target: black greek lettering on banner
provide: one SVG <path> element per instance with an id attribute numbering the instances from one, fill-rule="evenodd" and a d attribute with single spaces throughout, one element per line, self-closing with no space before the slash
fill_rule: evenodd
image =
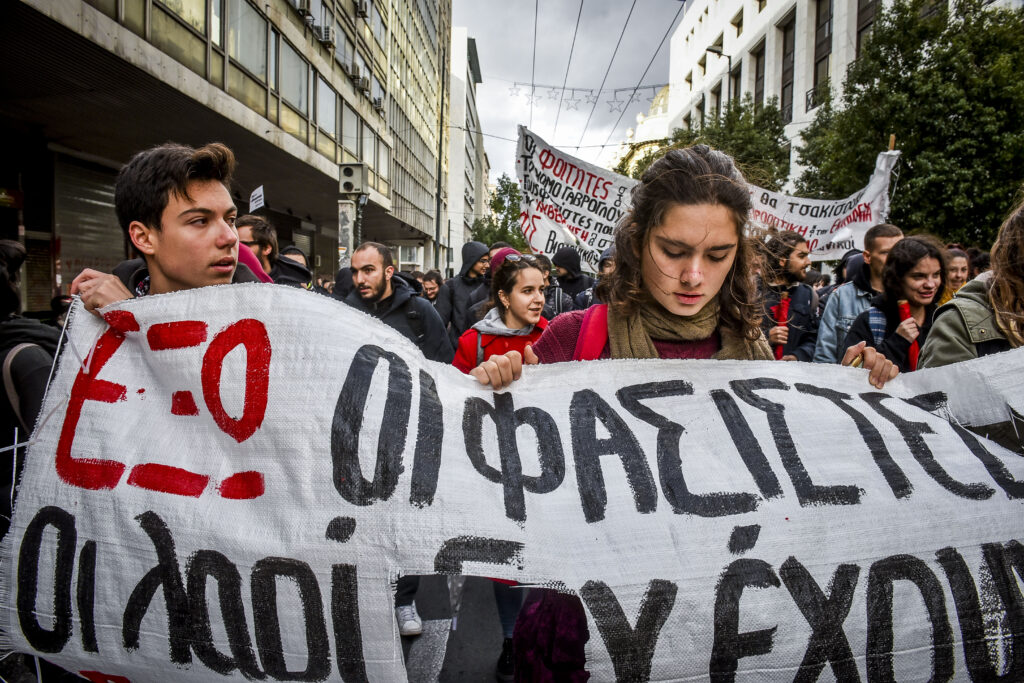
<path id="1" fill-rule="evenodd" d="M 355 505 L 364 506 L 389 499 L 395 491 L 402 469 L 402 454 L 405 447 L 412 401 L 412 380 L 408 366 L 400 356 L 373 345 L 364 345 L 355 354 L 336 404 L 331 431 L 331 447 L 334 487 L 345 500 Z M 376 465 L 372 481 L 364 479 L 359 460 L 360 433 L 374 371 L 381 360 L 387 361 L 389 370 L 381 432 L 378 436 Z"/>
<path id="2" fill-rule="evenodd" d="M 893 605 L 893 584 L 899 580 L 909 581 L 917 588 L 924 602 L 931 626 L 932 682 L 946 681 L 952 678 L 954 667 L 952 633 L 945 605 L 944 593 L 936 576 L 923 561 L 914 556 L 902 554 L 888 557 L 873 563 L 869 571 L 867 601 L 868 622 L 867 627 L 867 676 L 869 681 L 896 682 L 893 667 L 894 624 Z"/>
<path id="3" fill-rule="evenodd" d="M 633 494 L 637 512 L 650 513 L 657 509 L 657 489 L 645 454 L 625 421 L 596 393 L 590 390 L 581 390 L 574 393 L 570 403 L 570 424 L 577 480 L 585 519 L 589 523 L 604 519 L 607 496 L 600 457 L 607 455 L 616 455 L 620 458 Z M 609 434 L 608 438 L 598 438 L 596 427 L 599 420 Z"/>
<path id="4" fill-rule="evenodd" d="M 781 486 L 765 454 L 746 419 L 741 412 L 732 396 L 727 391 L 715 389 L 710 394 L 737 450 L 755 481 L 762 496 L 766 499 L 778 498 L 784 495 Z"/>
<path id="5" fill-rule="evenodd" d="M 99 652 L 95 628 L 94 608 L 95 596 L 95 582 L 97 546 L 95 541 L 91 540 L 84 543 L 79 555 L 79 565 L 76 592 L 76 601 L 81 628 L 82 647 L 84 651 L 95 653 Z"/>
<path id="6" fill-rule="evenodd" d="M 19 621 L 22 631 L 30 645 L 38 651 L 46 653 L 56 653 L 62 650 L 71 636 L 72 620 L 72 607 L 71 586 L 77 540 L 75 519 L 70 513 L 56 506 L 47 506 L 39 510 L 27 527 L 21 542 L 18 561 L 17 606 Z M 37 619 L 36 603 L 38 588 L 40 555 L 44 530 L 49 526 L 56 530 L 57 540 L 53 574 L 54 580 L 53 626 L 49 629 L 44 628 Z"/>
<path id="7" fill-rule="evenodd" d="M 666 580 L 655 579 L 649 582 L 647 590 L 641 601 L 635 627 L 631 626 L 615 594 L 603 581 L 587 581 L 580 591 L 580 596 L 593 617 L 611 660 L 617 681 L 647 681 L 650 677 L 651 665 L 659 634 L 675 604 L 677 584 Z"/>
<path id="8" fill-rule="evenodd" d="M 830 664 L 837 681 L 860 681 L 854 656 L 843 628 L 843 624 L 851 608 L 860 570 L 857 565 L 842 564 L 837 567 L 829 584 L 831 594 L 826 596 L 809 572 L 795 557 L 790 556 L 779 570 L 779 575 L 796 604 L 813 630 L 794 683 L 812 683 L 817 680 L 826 663 Z"/>
<path id="9" fill-rule="evenodd" d="M 858 486 L 845 484 L 829 485 L 819 485 L 814 483 L 802 462 L 797 451 L 785 419 L 785 405 L 767 400 L 753 392 L 760 390 L 776 390 L 789 391 L 788 385 L 774 378 L 754 378 L 747 380 L 732 380 L 729 384 L 734 393 L 742 400 L 754 407 L 766 413 L 769 427 L 784 466 L 794 486 L 801 506 L 818 505 L 848 505 L 859 504 L 862 491 Z"/>
<path id="10" fill-rule="evenodd" d="M 880 433 L 862 413 L 846 403 L 853 399 L 850 395 L 830 389 L 799 383 L 793 385 L 800 392 L 824 398 L 830 401 L 846 414 L 851 417 L 887 483 L 897 498 L 904 498 L 910 495 L 913 489 L 912 485 L 902 470 L 891 456 Z"/>
<path id="11" fill-rule="evenodd" d="M 730 683 L 734 681 L 740 658 L 767 654 L 772 650 L 774 636 L 777 626 L 768 629 L 739 633 L 739 603 L 745 588 L 759 588 L 780 587 L 780 581 L 770 564 L 761 560 L 746 558 L 740 558 L 729 564 L 717 583 L 714 613 L 714 636 L 709 671 L 710 679 L 717 683 Z"/>
<path id="12" fill-rule="evenodd" d="M 192 632 L 192 647 L 197 657 L 205 666 L 222 675 L 228 675 L 237 668 L 248 679 L 262 680 L 266 677 L 258 665 L 249 634 L 241 591 L 241 577 L 236 566 L 222 553 L 212 550 L 199 550 L 190 557 L 186 569 L 188 594 Z M 218 651 L 215 646 L 206 594 L 207 580 L 212 577 L 215 581 L 219 611 L 227 635 L 231 656 Z"/>
<path id="13" fill-rule="evenodd" d="M 139 648 L 141 623 L 158 589 L 163 588 L 168 624 L 169 656 L 174 664 L 186 664 L 192 662 L 191 651 L 190 606 L 179 568 L 172 535 L 163 520 L 154 512 L 148 511 L 135 517 L 155 547 L 158 563 L 145 574 L 130 594 L 123 616 L 122 635 L 124 647 L 130 651 Z"/>
<path id="14" fill-rule="evenodd" d="M 474 468 L 489 481 L 503 484 L 505 513 L 508 518 L 521 523 L 526 521 L 525 492 L 544 494 L 555 490 L 563 481 L 565 473 L 565 459 L 557 426 L 553 418 L 540 408 L 530 407 L 515 409 L 512 395 L 508 393 L 494 394 L 494 406 L 477 396 L 466 399 L 463 416 L 463 430 L 467 454 Z M 522 426 L 529 426 L 535 431 L 540 471 L 538 476 L 524 476 L 515 432 Z M 484 415 L 492 419 L 496 430 L 500 471 L 487 463 L 482 443 L 483 423 Z"/>
<path id="15" fill-rule="evenodd" d="M 694 494 L 689 491 L 683 474 L 680 452 L 680 439 L 684 431 L 684 427 L 642 404 L 640 400 L 679 396 L 692 395 L 693 389 L 691 384 L 682 380 L 673 380 L 621 387 L 615 394 L 623 407 L 635 417 L 657 428 L 658 472 L 663 493 L 676 514 L 693 514 L 704 517 L 714 517 L 751 512 L 757 508 L 759 498 L 754 494 L 746 492 L 739 493 L 721 492 Z"/>
<path id="16" fill-rule="evenodd" d="M 314 573 L 307 563 L 294 559 L 277 557 L 269 557 L 260 560 L 254 565 L 251 574 L 251 587 L 256 641 L 260 658 L 269 676 L 279 680 L 308 681 L 321 681 L 327 678 L 331 670 L 329 644 L 324 617 L 321 592 Z M 297 672 L 288 670 L 283 651 L 283 643 L 280 625 L 277 585 L 278 578 L 292 579 L 298 590 L 308 655 L 305 669 Z"/>
<path id="17" fill-rule="evenodd" d="M 885 406 L 882 402 L 893 397 L 881 392 L 867 392 L 860 395 L 876 412 L 895 426 L 903 438 L 911 453 L 928 475 L 949 491 L 963 498 L 978 500 L 989 499 L 995 491 L 983 483 L 974 483 L 966 484 L 955 479 L 937 462 L 922 435 L 935 433 L 931 426 L 924 422 L 906 420 Z M 919 396 L 906 402 L 928 412 L 937 409 L 945 400 L 945 394 L 938 393 Z"/>
<path id="18" fill-rule="evenodd" d="M 413 461 L 410 504 L 421 506 L 431 506 L 436 491 L 441 459 L 444 429 L 443 410 L 434 379 L 428 372 L 420 369 L 419 378 L 420 392 L 419 415 L 416 442 Z"/>

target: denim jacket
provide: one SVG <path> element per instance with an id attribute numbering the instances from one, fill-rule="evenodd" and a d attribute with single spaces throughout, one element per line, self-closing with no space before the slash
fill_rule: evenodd
<path id="1" fill-rule="evenodd" d="M 829 295 L 820 321 L 813 361 L 823 363 L 839 363 L 846 350 L 844 342 L 848 333 L 856 318 L 871 306 L 871 300 L 877 294 L 870 288 L 870 282 L 864 275 L 862 270 L 852 281 L 842 284 Z"/>

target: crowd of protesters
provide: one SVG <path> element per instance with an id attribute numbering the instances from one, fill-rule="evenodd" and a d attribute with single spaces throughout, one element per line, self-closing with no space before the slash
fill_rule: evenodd
<path id="1" fill-rule="evenodd" d="M 633 191 L 631 208 L 599 260 L 596 280 L 583 272 L 579 250 L 565 246 L 550 256 L 522 253 L 506 243 L 464 243 L 461 270 L 446 281 L 439 271 L 398 273 L 389 247 L 372 241 L 360 245 L 352 252 L 351 263 L 333 276 L 313 277 L 306 254 L 294 246 L 280 248 L 274 227 L 264 217 L 238 214 L 229 191 L 235 159 L 228 147 L 214 143 L 198 149 L 168 144 L 137 154 L 118 174 L 115 197 L 118 220 L 137 256 L 108 273 L 85 269 L 71 285 L 89 312 L 124 299 L 219 284 L 271 281 L 330 297 L 380 320 L 411 340 L 428 359 L 452 365 L 497 391 L 514 383 L 528 364 L 607 359 L 717 359 L 862 364 L 870 384 L 880 388 L 899 373 L 953 363 L 1018 347 L 1024 342 L 1024 208 L 1018 205 L 1003 224 L 991 254 L 940 243 L 933 237 L 883 223 L 866 231 L 863 250 L 848 251 L 831 275 L 810 269 L 813 255 L 804 236 L 794 232 L 752 235 L 747 224 L 750 202 L 747 184 L 729 156 L 702 145 L 672 151 L 651 165 Z M 522 591 L 496 580 L 493 587 L 504 641 L 495 672 L 499 680 L 586 680 L 584 646 L 589 637 L 582 605 L 576 597 L 550 590 Z M 0 400 L 6 447 L 17 443 L 35 424 L 57 344 L 59 329 L 21 317 L 16 275 L 26 255 L 20 244 L 3 240 L 0 244 L 0 353 L 6 390 Z M 396 589 L 396 620 L 402 636 L 416 636 L 423 630 L 415 605 L 418 577 L 402 577 Z M 5 486 L 12 489 L 16 471 L 7 467 Z M 3 510 L 5 530 L 11 508 Z"/>

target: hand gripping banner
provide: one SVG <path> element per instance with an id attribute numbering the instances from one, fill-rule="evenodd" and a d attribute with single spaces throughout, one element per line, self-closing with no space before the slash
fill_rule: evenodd
<path id="1" fill-rule="evenodd" d="M 399 681 L 405 676 L 389 582 L 401 573 L 473 574 L 557 587 L 580 596 L 589 621 L 588 666 L 595 681 L 983 680 L 1024 678 L 1024 458 L 984 434 L 1014 448 L 1024 397 L 1021 350 L 897 378 L 881 392 L 869 387 L 864 371 L 829 365 L 719 361 L 609 361 L 529 367 L 511 390 L 494 394 L 452 368 L 425 361 L 410 342 L 375 320 L 327 298 L 273 285 L 233 285 L 140 299 L 105 308 L 105 322 L 75 307 L 66 345 L 30 447 L 12 526 L 0 549 L 0 624 L 3 648 L 38 654 L 93 681 Z"/>
<path id="2" fill-rule="evenodd" d="M 533 252 L 552 256 L 561 247 L 570 246 L 579 250 L 584 269 L 596 272 L 601 252 L 613 243 L 613 231 L 631 206 L 631 191 L 638 181 L 578 159 L 550 145 L 523 126 L 519 126 L 517 172 L 521 188 L 521 229 Z M 849 249 L 863 249 L 863 236 L 870 227 L 887 219 L 889 205 L 889 178 L 899 156 L 899 151 L 879 153 L 874 171 L 866 187 L 842 200 L 801 199 L 749 185 L 752 205 L 750 226 L 762 229 L 793 230 L 805 236 L 811 249 L 811 260 L 839 259 Z"/>

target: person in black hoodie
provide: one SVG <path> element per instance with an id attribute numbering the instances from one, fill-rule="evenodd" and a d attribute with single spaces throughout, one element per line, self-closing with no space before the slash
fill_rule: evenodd
<path id="1" fill-rule="evenodd" d="M 436 311 L 429 301 L 421 296 L 419 283 L 395 271 L 392 254 L 387 246 L 373 242 L 365 242 L 353 252 L 351 265 L 355 287 L 345 300 L 346 303 L 380 320 L 414 342 L 428 359 L 450 364 L 454 356 L 453 348 Z"/>
<path id="2" fill-rule="evenodd" d="M 470 241 L 462 246 L 462 267 L 458 276 L 448 279 L 439 291 L 434 306 L 442 322 L 448 329 L 450 345 L 455 348 L 459 336 L 477 321 L 472 306 L 478 289 L 486 287 L 484 276 L 487 271 L 489 263 L 489 251 L 487 245 L 477 241 Z"/>
<path id="3" fill-rule="evenodd" d="M 945 248 L 932 236 L 914 235 L 899 241 L 888 254 L 883 273 L 884 292 L 874 299 L 871 307 L 856 318 L 844 342 L 846 349 L 864 340 L 897 366 L 900 372 L 908 372 L 917 369 L 917 358 L 926 341 L 938 299 L 945 290 L 946 278 Z M 901 301 L 905 301 L 905 313 L 901 315 Z"/>
<path id="4" fill-rule="evenodd" d="M 580 254 L 575 248 L 566 246 L 559 249 L 552 258 L 552 263 L 555 268 L 559 284 L 565 294 L 574 301 L 577 295 L 589 288 L 594 286 L 596 282 L 593 278 L 582 273 L 581 269 Z"/>
<path id="5" fill-rule="evenodd" d="M 3 369 L 4 391 L 0 397 L 0 447 L 7 448 L 28 441 L 39 415 L 60 336 L 60 330 L 33 319 L 20 317 L 20 298 L 16 278 L 25 258 L 25 249 L 19 242 L 0 239 L 0 360 Z M 0 537 L 6 534 L 10 520 L 16 475 L 23 462 L 24 450 L 18 448 L 16 468 L 7 452 L 0 457 Z"/>

